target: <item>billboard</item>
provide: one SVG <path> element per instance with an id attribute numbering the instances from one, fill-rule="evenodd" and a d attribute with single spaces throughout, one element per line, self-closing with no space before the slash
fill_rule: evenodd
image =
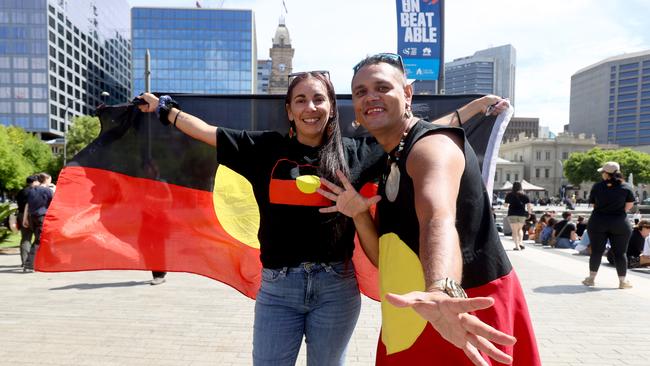
<path id="1" fill-rule="evenodd" d="M 438 80 L 440 68 L 443 61 L 443 0 L 396 0 L 397 11 L 398 41 L 397 53 L 402 56 L 407 74 L 408 79 L 427 80 Z"/>

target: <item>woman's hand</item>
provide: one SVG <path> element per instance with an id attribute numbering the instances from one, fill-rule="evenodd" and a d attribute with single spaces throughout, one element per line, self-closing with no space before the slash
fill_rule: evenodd
<path id="1" fill-rule="evenodd" d="M 141 112 L 148 113 L 155 112 L 159 102 L 159 98 L 158 98 L 154 95 L 150 93 L 143 93 L 143 94 L 137 97 L 137 98 L 145 100 L 147 104 L 138 105 L 138 109 L 139 108 Z"/>
<path id="2" fill-rule="evenodd" d="M 353 218 L 358 215 L 367 211 L 370 207 L 378 202 L 382 197 L 377 195 L 370 198 L 367 198 L 359 194 L 342 172 L 337 170 L 337 175 L 344 187 L 340 187 L 324 178 L 321 178 L 321 183 L 325 185 L 330 191 L 326 191 L 321 188 L 316 189 L 318 193 L 331 200 L 337 203 L 333 206 L 319 209 L 320 213 L 326 213 L 339 212 L 345 215 Z"/>
<path id="3" fill-rule="evenodd" d="M 487 95 L 480 98 L 481 104 L 481 112 L 488 115 L 488 110 L 490 115 L 497 115 L 509 108 L 510 104 L 508 99 L 505 99 L 495 95 Z"/>

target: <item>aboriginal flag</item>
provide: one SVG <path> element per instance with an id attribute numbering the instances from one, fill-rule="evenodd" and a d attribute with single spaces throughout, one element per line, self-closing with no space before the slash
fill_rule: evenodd
<path id="1" fill-rule="evenodd" d="M 261 267 L 257 230 L 259 226 L 259 214 L 250 184 L 242 177 L 223 166 L 218 166 L 215 149 L 186 135 L 170 126 L 163 126 L 155 119 L 155 115 L 141 113 L 133 104 L 100 107 L 97 112 L 101 122 L 101 134 L 66 165 L 58 178 L 57 191 L 46 216 L 41 244 L 35 263 L 37 271 L 52 272 L 102 270 L 147 270 L 196 273 L 225 283 L 254 299 L 260 284 Z M 283 96 L 254 95 L 234 96 L 173 95 L 185 111 L 217 126 L 251 130 L 268 130 L 287 131 L 288 126 Z M 484 180 L 490 193 L 498 147 L 512 110 L 495 117 L 478 116 L 463 126 L 482 166 Z M 457 96 L 416 96 L 412 106 L 415 115 L 431 120 L 448 113 L 478 97 L 478 95 Z M 370 297 L 378 299 L 376 273 L 358 245 L 354 255 L 361 290 Z M 354 119 L 350 95 L 339 95 L 338 100 L 341 127 L 345 136 L 368 134 L 361 128 L 354 130 L 350 124 Z M 277 166 L 278 172 L 287 167 Z M 282 186 L 289 191 L 294 188 Z"/>

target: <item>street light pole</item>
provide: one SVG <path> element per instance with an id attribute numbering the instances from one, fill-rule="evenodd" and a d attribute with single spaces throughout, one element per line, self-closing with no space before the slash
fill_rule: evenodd
<path id="1" fill-rule="evenodd" d="M 66 105 L 65 115 L 64 126 L 63 137 L 64 141 L 63 145 L 63 165 L 65 168 L 65 166 L 67 162 L 67 129 L 69 118 L 68 119 L 69 113 L 69 103 L 67 107 Z"/>

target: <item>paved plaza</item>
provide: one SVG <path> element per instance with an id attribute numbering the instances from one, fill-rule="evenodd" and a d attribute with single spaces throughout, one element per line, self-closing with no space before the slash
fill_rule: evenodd
<path id="1" fill-rule="evenodd" d="M 22 273 L 18 266 L 20 260 L 16 253 L 0 253 L 0 365 L 224 365 L 251 365 L 253 309 L 255 303 L 227 286 L 201 276 L 179 273 L 169 273 L 165 285 L 149 286 L 150 273 L 138 271 L 107 271 L 64 273 Z M 629 276 L 635 287 L 629 290 L 618 290 L 614 267 L 603 265 L 594 289 L 584 287 L 580 282 L 588 272 L 588 257 L 573 255 L 571 250 L 548 249 L 530 244 L 523 252 L 511 251 L 512 243 L 507 237 L 503 242 L 523 284 L 537 335 L 543 364 L 549 366 L 650 365 L 650 271 L 633 270 Z M 347 354 L 347 366 L 373 365 L 380 320 L 378 303 L 364 298 L 361 315 Z M 305 365 L 304 346 L 297 364 Z"/>

